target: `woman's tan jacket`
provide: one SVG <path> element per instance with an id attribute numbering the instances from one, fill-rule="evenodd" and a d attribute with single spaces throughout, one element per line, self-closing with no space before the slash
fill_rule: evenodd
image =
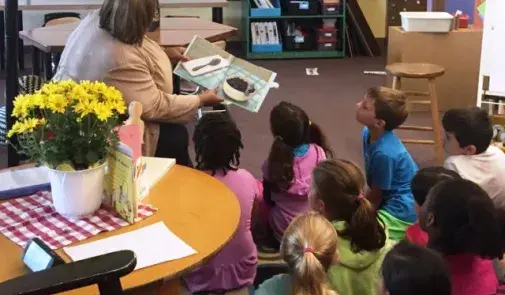
<path id="1" fill-rule="evenodd" d="M 172 72 L 172 67 L 169 59 L 161 47 L 146 36 L 141 46 L 129 45 L 115 39 L 107 32 L 99 28 L 99 21 L 98 10 L 85 18 L 68 39 L 57 70 L 53 80 L 59 80 L 72 79 L 76 81 L 87 80 L 93 81 L 99 80 L 117 88 L 122 92 L 127 105 L 133 101 L 139 101 L 143 106 L 142 118 L 145 122 L 143 156 L 154 156 L 159 136 L 159 123 L 185 123 L 193 119 L 200 102 L 198 96 L 189 96 L 173 95 Z"/>

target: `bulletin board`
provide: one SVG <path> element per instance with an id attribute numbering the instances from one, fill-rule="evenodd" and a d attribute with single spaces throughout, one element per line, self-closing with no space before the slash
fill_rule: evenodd
<path id="1" fill-rule="evenodd" d="M 486 9 L 484 21 L 484 29 L 482 45 L 480 75 L 489 77 L 489 91 L 496 92 L 505 92 L 505 17 L 503 17 L 503 11 L 505 11 L 505 0 L 486 0 Z"/>

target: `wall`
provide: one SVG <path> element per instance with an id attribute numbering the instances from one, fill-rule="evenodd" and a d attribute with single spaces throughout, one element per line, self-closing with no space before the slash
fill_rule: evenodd
<path id="1" fill-rule="evenodd" d="M 385 37 L 385 26 L 386 0 L 358 0 L 376 38 L 381 38 Z M 232 39 L 242 40 L 243 33 L 242 26 L 242 20 L 241 1 L 230 1 L 228 7 L 224 8 L 224 23 L 239 29 L 237 36 Z M 163 9 L 161 13 L 162 16 L 169 15 L 187 15 L 198 16 L 202 18 L 211 20 L 211 8 L 184 8 L 182 9 Z M 43 15 L 52 11 L 25 11 L 23 15 L 24 24 L 23 22 L 24 29 L 29 29 L 42 26 L 43 22 Z M 84 16 L 88 11 L 79 11 Z"/>

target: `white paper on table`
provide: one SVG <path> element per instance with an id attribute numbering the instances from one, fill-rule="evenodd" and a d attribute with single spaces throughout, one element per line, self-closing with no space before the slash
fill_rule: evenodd
<path id="1" fill-rule="evenodd" d="M 137 255 L 137 261 L 136 270 L 161 263 L 186 257 L 197 253 L 196 251 L 188 245 L 167 228 L 163 222 L 156 223 L 137 230 L 77 246 L 66 247 L 62 250 L 74 261 L 77 261 L 122 250 L 131 250 Z"/>

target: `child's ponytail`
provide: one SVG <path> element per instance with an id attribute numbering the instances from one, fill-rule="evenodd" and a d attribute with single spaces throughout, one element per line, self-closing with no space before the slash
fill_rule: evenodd
<path id="1" fill-rule="evenodd" d="M 337 232 L 340 236 L 350 240 L 353 252 L 358 252 L 362 250 L 369 251 L 373 251 L 381 249 L 385 244 L 387 240 L 385 230 L 377 218 L 377 214 L 372 205 L 363 195 L 363 188 L 365 184 L 365 178 L 359 167 L 354 163 L 346 160 L 338 159 L 333 160 L 326 160 L 319 163 L 313 171 L 312 180 L 314 185 L 313 188 L 316 198 L 320 199 L 324 205 L 324 213 L 329 220 L 345 222 L 345 227 Z"/>
<path id="2" fill-rule="evenodd" d="M 327 280 L 326 272 L 336 259 L 338 237 L 334 228 L 328 220 L 323 216 L 314 212 L 309 212 L 294 219 L 287 228 L 283 237 L 280 250 L 283 258 L 287 264 L 293 277 L 293 295 L 331 295 L 336 294 L 331 288 Z"/>
<path id="3" fill-rule="evenodd" d="M 296 269 L 297 271 L 293 274 L 295 277 L 293 284 L 293 295 L 326 295 L 331 288 L 326 278 L 326 270 L 313 252 L 307 251 L 305 250 L 301 259 L 300 266 Z"/>
<path id="4" fill-rule="evenodd" d="M 356 196 L 349 196 L 357 201 L 357 208 L 351 218 L 342 234 L 346 235 L 350 238 L 352 250 L 358 252 L 363 250 L 368 251 L 372 251 L 380 249 L 385 245 L 386 239 L 385 229 L 378 221 L 376 211 L 372 205 L 363 195 Z"/>
<path id="5" fill-rule="evenodd" d="M 294 176 L 293 167 L 294 155 L 290 146 L 286 145 L 281 137 L 276 136 L 272 145 L 271 148 L 268 160 L 268 173 L 267 177 L 269 182 L 274 186 L 271 188 L 277 191 L 287 189 L 292 181 Z"/>
<path id="6" fill-rule="evenodd" d="M 313 143 L 316 144 L 321 147 L 325 151 L 327 159 L 328 158 L 333 158 L 334 154 L 329 144 L 327 139 L 322 130 L 316 123 L 309 121 L 308 135 L 309 139 L 309 143 Z"/>

